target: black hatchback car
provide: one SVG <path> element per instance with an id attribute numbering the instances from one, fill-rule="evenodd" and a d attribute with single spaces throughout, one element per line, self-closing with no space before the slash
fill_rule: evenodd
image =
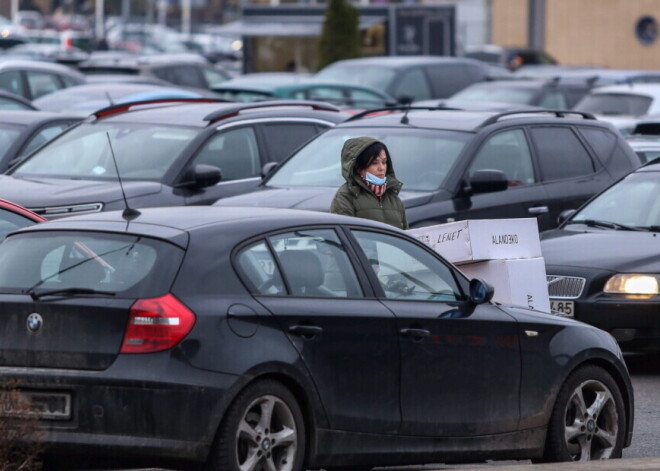
<path id="1" fill-rule="evenodd" d="M 119 172 L 130 206 L 138 207 L 210 204 L 224 196 L 236 195 L 254 188 L 260 183 L 262 166 L 267 163 L 281 161 L 300 146 L 321 132 L 350 116 L 334 106 L 319 102 L 289 101 L 255 103 L 221 103 L 215 100 L 174 99 L 125 103 L 101 110 L 48 143 L 0 178 L 0 197 L 13 201 L 51 219 L 83 212 L 94 212 L 122 208 L 124 204 L 122 192 L 117 176 Z"/>
<path id="2" fill-rule="evenodd" d="M 594 198 L 572 215 L 557 229 L 543 233 L 541 244 L 545 261 L 552 306 L 555 310 L 608 331 L 617 339 L 624 350 L 660 351 L 660 320 L 658 313 L 660 306 L 660 241 L 658 237 L 660 225 L 660 164 L 657 159 L 627 176 Z"/>
<path id="3" fill-rule="evenodd" d="M 388 146 L 397 178 L 404 184 L 401 195 L 411 227 L 419 227 L 466 219 L 537 217 L 540 230 L 556 227 L 558 215 L 565 209 L 575 208 L 620 177 L 642 164 L 620 134 L 610 125 L 587 114 L 567 111 L 512 111 L 499 113 L 489 112 L 413 108 L 409 109 L 370 111 L 356 116 L 321 135 L 302 148 L 268 177 L 257 191 L 220 201 L 216 204 L 286 207 L 328 211 L 334 194 L 343 182 L 340 161 L 341 148 L 348 138 L 370 136 L 380 139 Z"/>
<path id="4" fill-rule="evenodd" d="M 309 211 L 250 208 L 149 208 L 125 218 L 122 212 L 83 215 L 40 224 L 10 235 L 0 247 L 0 382 L 10 379 L 40 415 L 47 463 L 62 455 L 69 463 L 83 454 L 105 466 L 134 463 L 172 467 L 204 462 L 209 470 L 236 471 L 248 469 L 290 471 L 449 461 L 519 458 L 558 461 L 618 458 L 630 443 L 633 429 L 633 393 L 621 352 L 612 336 L 591 326 L 546 313 L 492 304 L 492 289 L 479 280 L 470 280 L 430 249 L 402 231 L 372 221 Z M 2 411 L 18 414 L 9 403 Z"/>

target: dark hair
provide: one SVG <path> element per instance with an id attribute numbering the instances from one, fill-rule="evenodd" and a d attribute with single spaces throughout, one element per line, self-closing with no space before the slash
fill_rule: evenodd
<path id="1" fill-rule="evenodd" d="M 380 154 L 384 150 L 387 157 L 387 165 L 389 170 L 389 163 L 390 159 L 389 152 L 387 148 L 383 143 L 379 142 L 374 142 L 363 150 L 357 158 L 355 168 L 359 171 L 368 168 L 373 162 Z"/>

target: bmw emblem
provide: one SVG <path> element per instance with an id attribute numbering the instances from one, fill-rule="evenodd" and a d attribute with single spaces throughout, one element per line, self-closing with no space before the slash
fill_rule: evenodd
<path id="1" fill-rule="evenodd" d="M 41 328 L 43 324 L 43 319 L 41 315 L 37 313 L 31 313 L 27 318 L 26 324 L 29 331 L 34 333 L 38 332 Z"/>

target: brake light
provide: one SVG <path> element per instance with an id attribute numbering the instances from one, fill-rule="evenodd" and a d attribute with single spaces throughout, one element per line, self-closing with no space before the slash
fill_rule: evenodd
<path id="1" fill-rule="evenodd" d="M 196 319 L 195 314 L 187 308 L 184 304 L 171 294 L 156 298 L 138 300 L 131 306 L 128 325 L 124 338 L 120 353 L 151 353 L 170 349 L 179 343 L 191 331 Z"/>

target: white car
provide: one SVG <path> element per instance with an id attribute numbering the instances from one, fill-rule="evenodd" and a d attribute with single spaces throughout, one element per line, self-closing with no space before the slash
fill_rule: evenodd
<path id="1" fill-rule="evenodd" d="M 634 84 L 617 85 L 595 88 L 574 106 L 574 110 L 591 113 L 600 119 L 609 121 L 625 135 L 630 134 L 639 120 L 651 115 L 660 114 L 660 83 L 650 83 Z"/>

